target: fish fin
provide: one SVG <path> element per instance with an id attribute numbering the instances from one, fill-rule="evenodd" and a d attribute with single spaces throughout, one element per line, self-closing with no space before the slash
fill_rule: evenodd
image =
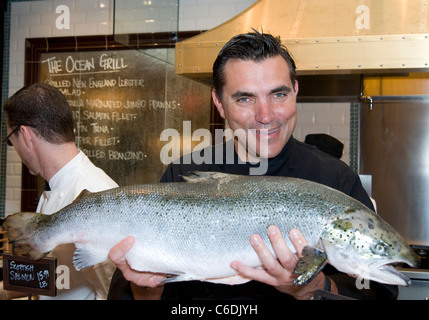
<path id="1" fill-rule="evenodd" d="M 188 274 L 169 274 L 167 278 L 161 282 L 164 283 L 169 283 L 185 281 L 197 280 L 207 282 L 218 284 L 222 284 L 233 285 L 242 284 L 247 282 L 251 280 L 249 279 L 244 278 L 239 275 L 235 275 L 227 277 L 221 278 L 201 279 Z"/>
<path id="2" fill-rule="evenodd" d="M 294 271 L 295 274 L 300 274 L 297 279 L 293 282 L 298 285 L 306 284 L 318 274 L 323 268 L 327 262 L 327 257 L 325 252 L 316 248 L 308 246 L 304 246 L 302 253 L 302 257 L 298 261 Z"/>
<path id="3" fill-rule="evenodd" d="M 227 182 L 237 177 L 236 175 L 219 172 L 215 172 L 195 171 L 191 171 L 193 172 L 188 172 L 186 175 L 182 175 L 182 178 L 187 182 L 191 183 L 212 182 L 219 182 L 217 183 Z"/>
<path id="4" fill-rule="evenodd" d="M 29 212 L 22 212 L 10 215 L 5 218 L 4 227 L 6 230 L 6 236 L 9 242 L 12 246 L 11 253 L 29 258 L 33 260 L 38 260 L 44 257 L 50 251 L 42 252 L 37 247 L 35 242 L 33 230 L 36 230 L 35 224 L 42 219 L 43 219 L 44 215 L 39 213 Z"/>
<path id="5" fill-rule="evenodd" d="M 85 198 L 92 195 L 93 193 L 87 190 L 87 189 L 83 189 L 85 190 L 82 190 L 78 196 L 76 197 L 72 203 L 76 202 L 77 201 Z"/>
<path id="6" fill-rule="evenodd" d="M 163 284 L 168 283 L 179 282 L 184 281 L 197 280 L 190 276 L 190 275 L 179 272 L 173 274 L 171 273 L 168 274 L 167 278 L 162 281 Z"/>
<path id="7" fill-rule="evenodd" d="M 73 258 L 73 263 L 77 271 L 90 267 L 104 261 L 108 259 L 108 255 L 99 251 L 100 250 L 92 249 L 88 243 L 82 243 L 76 242 L 75 245 L 76 249 Z"/>
<path id="8" fill-rule="evenodd" d="M 232 276 L 221 278 L 206 279 L 203 281 L 219 284 L 235 285 L 242 284 L 246 283 L 250 281 L 250 279 L 245 278 L 237 274 Z"/>

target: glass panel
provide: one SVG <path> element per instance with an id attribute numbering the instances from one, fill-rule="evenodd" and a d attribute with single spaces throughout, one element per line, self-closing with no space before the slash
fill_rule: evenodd
<path id="1" fill-rule="evenodd" d="M 157 43 L 157 39 L 150 39 L 146 37 L 142 39 L 139 38 L 138 34 L 163 33 L 168 33 L 173 45 L 177 40 L 179 5 L 179 0 L 114 0 L 114 28 L 113 32 L 115 41 L 116 41 L 132 48 L 138 47 L 141 41 Z"/>

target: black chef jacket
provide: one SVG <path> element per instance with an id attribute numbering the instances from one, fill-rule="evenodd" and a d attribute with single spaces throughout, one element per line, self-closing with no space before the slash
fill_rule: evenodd
<path id="1" fill-rule="evenodd" d="M 359 176 L 342 161 L 321 151 L 315 147 L 300 142 L 292 137 L 277 157 L 268 160 L 268 169 L 265 175 L 293 177 L 309 180 L 323 184 L 341 191 L 358 200 L 373 210 L 372 203 L 362 186 Z M 254 281 L 239 285 L 227 285 L 196 281 L 188 281 L 165 284 L 162 299 L 170 300 L 181 299 L 199 300 L 208 299 L 287 299 L 291 297 L 278 291 L 274 287 Z M 161 182 L 176 182 L 183 181 L 182 176 L 194 171 L 212 171 L 248 175 L 250 168 L 260 166 L 241 162 L 234 151 L 233 162 L 226 151 L 234 149 L 227 146 L 232 140 L 223 144 L 223 153 L 219 158 L 219 148 L 211 146 L 197 152 L 200 159 L 205 159 L 202 155 L 206 152 L 211 152 L 212 159 L 211 163 L 203 163 L 198 165 L 191 162 L 190 164 L 182 163 L 196 158 L 183 159 L 177 164 L 170 164 L 161 178 Z M 336 283 L 340 295 L 360 299 L 395 299 L 398 291 L 396 286 L 383 285 L 376 282 L 370 282 L 369 289 L 357 289 L 355 283 L 356 279 L 339 272 L 328 264 L 322 271 Z M 118 269 L 113 276 L 108 299 L 130 299 L 132 296 L 129 285 Z"/>

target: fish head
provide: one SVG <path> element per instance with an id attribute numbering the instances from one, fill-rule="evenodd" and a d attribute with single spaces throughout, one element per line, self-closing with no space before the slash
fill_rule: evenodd
<path id="1" fill-rule="evenodd" d="M 387 284 L 408 286 L 411 282 L 407 277 L 395 269 L 391 264 L 401 263 L 405 263 L 412 267 L 417 267 L 420 263 L 419 258 L 397 231 L 394 229 L 376 214 L 368 210 L 363 210 L 359 209 L 350 212 L 340 218 L 335 219 L 327 228 L 322 237 L 322 242 L 328 258 L 329 263 L 340 271 L 350 275 Z"/>

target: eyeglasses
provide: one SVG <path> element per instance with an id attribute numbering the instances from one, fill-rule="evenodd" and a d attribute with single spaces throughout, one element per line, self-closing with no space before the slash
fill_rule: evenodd
<path id="1" fill-rule="evenodd" d="M 14 133 L 20 129 L 20 126 L 17 126 L 3 141 L 5 143 L 9 146 L 13 146 L 13 144 L 11 140 L 10 139 L 10 138 Z"/>

